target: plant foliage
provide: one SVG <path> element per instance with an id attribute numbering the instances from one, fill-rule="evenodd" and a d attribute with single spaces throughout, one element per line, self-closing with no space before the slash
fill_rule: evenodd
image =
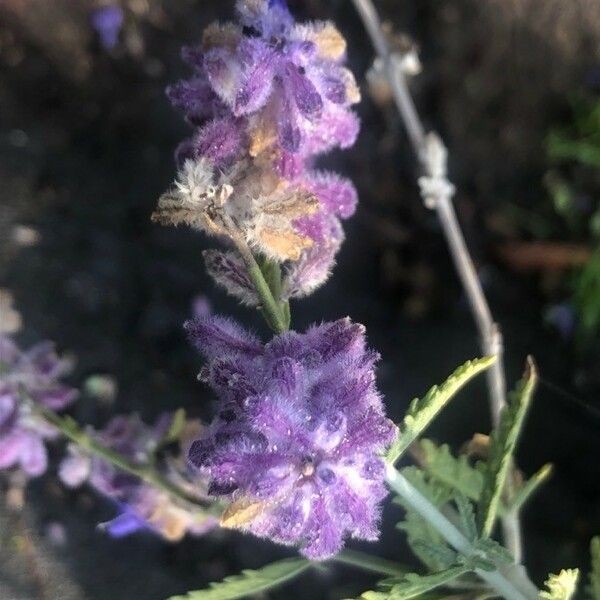
<path id="1" fill-rule="evenodd" d="M 591 562 L 591 569 L 589 577 L 589 595 L 594 600 L 600 600 L 600 536 L 598 536 L 593 538 L 590 544 Z"/>
<path id="2" fill-rule="evenodd" d="M 454 372 L 442 385 L 431 388 L 424 398 L 413 400 L 401 425 L 399 437 L 388 453 L 388 460 L 392 465 L 400 458 L 414 441 L 419 437 L 454 396 L 472 379 L 477 375 L 493 365 L 495 357 L 486 357 L 467 362 Z"/>
<path id="3" fill-rule="evenodd" d="M 227 577 L 223 581 L 210 584 L 209 588 L 190 592 L 183 596 L 173 597 L 169 600 L 233 600 L 250 596 L 267 591 L 288 582 L 301 574 L 311 566 L 311 562 L 305 559 L 293 558 L 276 562 L 257 570 L 245 570 L 239 575 Z"/>
<path id="4" fill-rule="evenodd" d="M 484 537 L 489 537 L 493 529 L 500 505 L 500 501 L 511 465 L 512 458 L 523 423 L 535 389 L 537 378 L 536 369 L 532 359 L 529 359 L 526 371 L 523 378 L 518 384 L 516 390 L 510 396 L 508 405 L 503 410 L 498 428 L 491 433 L 490 441 L 489 458 L 483 469 L 484 477 L 484 483 L 479 506 L 480 527 Z"/>
<path id="5" fill-rule="evenodd" d="M 540 593 L 540 597 L 549 600 L 570 600 L 574 595 L 576 591 L 579 575 L 579 569 L 567 569 L 562 571 L 557 575 L 550 575 L 545 583 L 546 589 Z"/>
<path id="6" fill-rule="evenodd" d="M 469 568 L 465 566 L 459 565 L 434 573 L 427 575 L 419 575 L 414 573 L 410 573 L 401 578 L 395 578 L 384 580 L 381 584 L 381 588 L 388 588 L 381 591 L 369 591 L 362 594 L 361 600 L 407 600 L 418 597 L 434 589 L 445 585 L 453 581 L 469 572 Z"/>

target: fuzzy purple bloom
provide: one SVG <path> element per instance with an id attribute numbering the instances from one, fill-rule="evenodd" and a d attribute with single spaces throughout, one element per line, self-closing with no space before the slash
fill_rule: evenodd
<path id="1" fill-rule="evenodd" d="M 218 169 L 236 175 L 222 182 L 232 186 L 234 195 L 238 186 L 244 188 L 243 174 L 261 172 L 262 182 L 270 181 L 269 190 L 291 187 L 308 207 L 303 212 L 297 204 L 291 209 L 271 207 L 260 222 L 268 229 L 258 237 L 269 240 L 283 250 L 273 253 L 273 245 L 259 245 L 260 251 L 281 262 L 291 262 L 284 268 L 293 275 L 287 285 L 289 297 L 306 295 L 321 285 L 329 276 L 343 237 L 338 221 L 351 217 L 357 205 L 357 194 L 351 182 L 334 174 L 313 170 L 316 157 L 336 147 L 347 148 L 355 142 L 361 124 L 351 107 L 361 99 L 353 74 L 345 67 L 346 41 L 331 22 L 296 23 L 283 0 L 238 0 L 236 23 L 215 23 L 206 28 L 200 45 L 184 49 L 183 58 L 194 70 L 193 76 L 168 88 L 167 94 L 174 106 L 182 111 L 194 130 L 194 135 L 179 146 L 176 155 L 180 169 L 189 161 L 207 160 Z M 212 255 L 209 271 L 217 283 L 247 304 L 256 305 L 255 296 L 246 286 L 245 268 L 227 254 Z M 244 218 L 256 220 L 263 206 L 252 194 L 258 194 L 266 186 L 253 184 L 247 195 L 247 211 L 234 220 L 244 230 Z M 197 194 L 210 195 L 211 189 L 202 188 Z M 278 214 L 278 224 L 270 223 L 273 214 Z M 318 203 L 318 209 L 308 205 L 309 200 Z"/>
<path id="2" fill-rule="evenodd" d="M 119 515 L 101 526 L 113 537 L 123 537 L 141 530 L 149 530 L 170 541 L 179 541 L 186 533 L 201 535 L 218 525 L 216 519 L 178 503 L 164 491 L 122 471 L 98 456 L 91 456 L 72 444 L 67 457 L 60 464 L 59 477 L 69 487 L 76 488 L 87 482 L 95 490 L 114 501 L 119 508 Z M 136 463 L 145 464 L 155 455 L 171 426 L 173 417 L 169 414 L 163 414 L 152 427 L 143 423 L 137 416 L 115 416 L 103 430 L 93 434 L 100 443 Z M 184 479 L 177 476 L 177 483 L 181 485 Z M 171 476 L 175 478 L 175 471 L 171 471 Z"/>
<path id="3" fill-rule="evenodd" d="M 59 379 L 70 371 L 70 363 L 56 355 L 53 344 L 47 342 L 39 344 L 23 353 L 9 337 L 0 336 L 0 470 L 18 466 L 30 477 L 40 476 L 46 471 L 48 458 L 44 441 L 56 438 L 58 433 L 55 429 L 33 413 L 28 401 L 39 404 L 52 410 L 61 410 L 70 405 L 76 398 L 78 394 L 76 390 L 60 383 Z"/>
<path id="4" fill-rule="evenodd" d="M 395 437 L 397 428 L 386 417 L 381 397 L 376 389 L 374 367 L 379 355 L 366 347 L 364 328 L 346 319 L 313 327 L 303 334 L 292 332 L 281 334 L 265 345 L 233 323 L 219 316 L 186 323 L 186 328 L 193 343 L 208 361 L 200 374 L 221 399 L 221 410 L 205 435 L 191 445 L 189 461 L 210 479 L 209 494 L 226 497 L 233 502 L 221 522 L 283 544 L 299 546 L 303 554 L 312 559 L 325 559 L 340 551 L 347 536 L 369 540 L 377 540 L 381 501 L 386 495 L 382 454 Z"/>
<path id="5" fill-rule="evenodd" d="M 238 121 L 238 127 L 246 129 L 251 145 L 251 153 L 271 146 L 282 158 L 286 154 L 308 157 L 326 151 L 335 146 L 347 147 L 352 144 L 358 132 L 358 119 L 348 108 L 360 98 L 354 77 L 343 65 L 346 45 L 343 37 L 331 23 L 296 24 L 284 3 L 261 0 L 238 1 L 238 24 L 214 25 L 208 28 L 200 48 L 186 50 L 185 58 L 196 70 L 193 78 L 169 88 L 168 93 L 174 105 L 184 111 L 189 121 L 197 124 L 200 113 L 207 119 L 222 117 L 222 106 L 227 107 L 233 117 L 246 117 L 250 120 Z"/>

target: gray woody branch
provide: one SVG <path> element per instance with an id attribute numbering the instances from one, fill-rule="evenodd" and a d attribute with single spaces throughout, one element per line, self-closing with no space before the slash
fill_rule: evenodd
<path id="1" fill-rule="evenodd" d="M 447 175 L 447 150 L 437 133 L 426 133 L 409 90 L 405 74 L 406 62 L 400 54 L 391 52 L 378 15 L 371 0 L 352 0 L 367 30 L 378 55 L 377 65 L 389 82 L 397 108 L 406 128 L 412 146 L 424 174 L 417 180 L 425 206 L 436 211 L 480 336 L 481 348 L 485 355 L 496 357 L 496 361 L 487 374 L 491 413 L 494 426 L 498 425 L 501 411 L 506 404 L 506 386 L 503 357 L 503 339 L 499 326 L 494 320 L 460 227 L 452 200 L 455 190 Z M 522 543 L 518 514 L 514 512 L 505 516 L 502 521 L 505 541 L 517 563 L 522 559 Z"/>

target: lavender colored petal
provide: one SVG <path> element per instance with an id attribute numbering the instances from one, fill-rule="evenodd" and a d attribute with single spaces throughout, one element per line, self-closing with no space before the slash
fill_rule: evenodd
<path id="1" fill-rule="evenodd" d="M 17 414 L 17 402 L 14 394 L 7 390 L 2 392 L 0 389 L 0 436 L 14 424 Z"/>
<path id="2" fill-rule="evenodd" d="M 206 370 L 207 374 L 206 379 L 214 390 L 218 391 L 221 398 L 239 405 L 247 398 L 256 394 L 256 388 L 252 376 L 252 369 L 247 364 L 239 361 L 237 356 L 233 357 L 214 360 Z"/>
<path id="3" fill-rule="evenodd" d="M 352 322 L 348 317 L 337 321 L 312 328 L 308 334 L 312 339 L 313 348 L 319 353 L 324 361 L 330 360 L 338 356 L 343 356 L 347 359 L 365 352 L 364 326 Z"/>
<path id="4" fill-rule="evenodd" d="M 306 557 L 312 560 L 322 560 L 330 557 L 338 553 L 343 547 L 343 533 L 337 522 L 328 511 L 322 498 L 317 497 L 313 502 L 311 510 L 311 516 L 307 524 L 306 529 L 307 540 L 301 547 L 300 552 Z"/>
<path id="5" fill-rule="evenodd" d="M 193 123 L 200 123 L 206 119 L 214 117 L 219 108 L 220 101 L 210 85 L 209 81 L 204 77 L 196 77 L 190 80 L 181 81 L 166 88 L 166 94 L 174 108 L 181 110 L 189 121 Z"/>
<path id="6" fill-rule="evenodd" d="M 327 213 L 336 215 L 345 219 L 350 217 L 354 214 L 358 201 L 358 195 L 354 186 L 350 180 L 339 176 L 333 173 L 316 171 L 310 174 L 308 186 L 311 191 L 315 193 Z"/>
<path id="7" fill-rule="evenodd" d="M 278 126 L 278 130 L 279 142 L 284 151 L 294 154 L 298 152 L 300 148 L 302 140 L 302 133 L 294 108 L 290 102 L 286 100 L 283 104 L 279 113 Z"/>
<path id="8" fill-rule="evenodd" d="M 215 119 L 200 129 L 192 141 L 192 157 L 195 158 L 205 157 L 212 161 L 215 166 L 219 167 L 223 166 L 238 155 L 241 149 L 244 135 L 241 125 L 237 120 L 229 118 Z"/>
<path id="9" fill-rule="evenodd" d="M 214 315 L 209 317 L 187 321 L 184 326 L 190 340 L 197 350 L 209 360 L 214 359 L 228 353 L 239 353 L 250 357 L 260 354 L 262 350 L 262 346 L 259 340 L 253 335 L 247 332 L 239 325 L 232 320 L 221 316 Z"/>
<path id="10" fill-rule="evenodd" d="M 347 100 L 346 84 L 342 79 L 331 75 L 325 75 L 322 80 L 321 88 L 326 98 L 335 104 L 344 104 Z"/>
<path id="11" fill-rule="evenodd" d="M 148 527 L 148 525 L 142 518 L 131 512 L 127 511 L 101 526 L 112 538 L 119 539 L 128 536 Z"/>
<path id="12" fill-rule="evenodd" d="M 105 49 L 110 50 L 117 45 L 120 32 L 123 24 L 124 18 L 123 10 L 119 6 L 109 5 L 91 11 L 91 22 L 99 37 L 102 45 Z"/>
<path id="13" fill-rule="evenodd" d="M 200 72 L 203 68 L 204 52 L 201 45 L 191 45 L 182 47 L 181 52 L 181 56 L 182 60 L 195 69 Z"/>
<path id="14" fill-rule="evenodd" d="M 277 173 L 283 178 L 289 180 L 297 180 L 302 175 L 305 168 L 305 158 L 300 154 L 296 152 L 291 152 L 283 149 L 275 159 L 274 167 Z"/>
<path id="15" fill-rule="evenodd" d="M 41 438 L 33 433 L 28 432 L 23 434 L 21 442 L 19 461 L 21 467 L 25 473 L 31 477 L 37 477 L 41 475 L 46 471 L 48 463 L 48 457 L 46 448 Z"/>
<path id="16" fill-rule="evenodd" d="M 313 154 L 319 154 L 324 153 L 334 148 L 339 147 L 343 149 L 351 147 L 356 141 L 360 128 L 360 121 L 357 115 L 352 111 L 336 105 L 330 104 L 323 112 L 319 122 L 319 125 L 312 130 L 304 151 Z"/>
<path id="17" fill-rule="evenodd" d="M 290 93 L 293 98 L 300 113 L 309 120 L 316 120 L 320 118 L 323 110 L 323 101 L 313 82 L 306 76 L 304 67 L 299 67 L 291 62 L 286 62 L 283 67 L 284 76 Z"/>
<path id="18" fill-rule="evenodd" d="M 12 467 L 20 461 L 23 443 L 27 441 L 26 433 L 18 429 L 14 429 L 7 434 L 0 437 L 0 469 L 6 469 Z"/>
<path id="19" fill-rule="evenodd" d="M 68 363 L 57 356 L 55 349 L 55 345 L 51 342 L 42 342 L 35 345 L 22 355 L 22 361 L 35 371 L 36 375 L 40 378 L 52 379 L 62 376 L 68 369 Z"/>
<path id="20" fill-rule="evenodd" d="M 76 389 L 66 386 L 58 385 L 50 388 L 37 390 L 31 392 L 32 399 L 37 402 L 52 410 L 62 410 L 70 405 L 78 398 L 79 393 Z"/>
<path id="21" fill-rule="evenodd" d="M 285 299 L 306 297 L 327 281 L 335 264 L 335 257 L 342 243 L 330 243 L 316 244 L 311 248 L 304 252 L 300 260 L 289 264 L 286 268 L 284 276 L 283 291 L 282 297 Z"/>
<path id="22" fill-rule="evenodd" d="M 19 349 L 12 339 L 6 336 L 0 334 L 0 374 L 3 368 L 14 365 L 18 358 L 19 354 Z"/>
<path id="23" fill-rule="evenodd" d="M 243 71 L 241 65 L 237 62 L 236 57 L 227 50 L 220 48 L 214 48 L 206 52 L 204 59 L 204 66 L 211 88 L 217 95 L 230 109 L 234 110 L 238 90 L 240 89 L 243 76 Z"/>
<path id="24" fill-rule="evenodd" d="M 77 452 L 63 459 L 59 467 L 59 477 L 64 484 L 71 488 L 76 488 L 81 486 L 89 477 L 91 470 L 91 461 L 89 457 Z"/>
<path id="25" fill-rule="evenodd" d="M 250 38 L 242 41 L 238 48 L 239 58 L 243 65 L 243 80 L 234 100 L 233 112 L 237 117 L 253 113 L 264 107 L 272 91 L 274 74 L 273 69 L 275 58 L 273 50 L 261 40 Z"/>
<path id="26" fill-rule="evenodd" d="M 253 285 L 247 273 L 247 270 L 242 260 L 233 252 L 223 252 L 215 250 L 208 250 L 203 253 L 206 268 L 209 274 L 218 285 L 225 289 L 228 293 L 237 298 L 244 304 L 250 306 L 258 306 L 260 302 Z"/>

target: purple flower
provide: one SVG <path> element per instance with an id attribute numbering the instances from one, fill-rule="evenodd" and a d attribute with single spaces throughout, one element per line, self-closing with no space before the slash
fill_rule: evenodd
<path id="1" fill-rule="evenodd" d="M 191 78 L 169 87 L 166 93 L 175 107 L 182 110 L 195 132 L 176 151 L 179 172 L 174 189 L 162 196 L 154 219 L 166 225 L 185 223 L 213 234 L 232 237 L 219 222 L 220 212 L 227 212 L 253 251 L 285 264 L 287 297 L 300 297 L 313 291 L 328 278 L 343 238 L 339 221 L 353 216 L 358 198 L 352 183 L 332 173 L 313 170 L 316 157 L 336 147 L 347 148 L 355 142 L 361 124 L 351 107 L 361 99 L 353 74 L 344 66 L 347 42 L 331 22 L 296 23 L 283 0 L 237 0 L 237 22 L 211 25 L 205 29 L 201 45 L 184 49 L 183 58 L 195 70 Z M 248 284 L 245 266 L 231 254 L 215 253 L 208 256 L 209 271 L 218 284 L 247 304 L 257 305 L 256 295 Z M 226 186 L 229 194 L 214 194 Z M 213 216 L 208 219 L 200 212 L 208 210 Z"/>
<path id="2" fill-rule="evenodd" d="M 298 261 L 288 263 L 284 271 L 282 290 L 282 299 L 299 298 L 305 297 L 326 282 L 334 266 L 336 256 L 344 238 L 343 230 L 337 219 L 331 218 L 323 219 L 321 223 L 317 220 L 319 240 L 313 247 L 304 252 Z M 308 221 L 304 225 L 311 225 L 312 223 Z"/>
<path id="3" fill-rule="evenodd" d="M 245 150 L 253 156 L 269 151 L 277 153 L 276 162 L 283 173 L 296 175 L 301 171 L 303 160 L 337 146 L 347 147 L 353 143 L 358 131 L 358 119 L 348 108 L 361 98 L 352 73 L 343 66 L 346 46 L 344 38 L 331 23 L 296 24 L 284 3 L 263 0 L 238 1 L 238 24 L 214 25 L 206 29 L 201 47 L 186 50 L 184 57 L 195 69 L 194 77 L 169 88 L 168 95 L 176 108 L 182 109 L 191 123 L 200 125 L 203 119 L 222 119 L 226 108 L 233 127 L 238 127 L 240 134 L 229 134 L 240 139 L 242 130 L 247 140 Z M 197 139 L 193 143 L 196 155 L 203 155 L 202 142 Z"/>
<path id="4" fill-rule="evenodd" d="M 225 289 L 228 293 L 236 298 L 246 305 L 255 307 L 259 305 L 260 301 L 253 285 L 249 277 L 245 266 L 241 258 L 233 252 L 224 252 L 216 250 L 207 250 L 203 254 L 206 267 L 209 274 L 218 285 Z"/>
<path id="5" fill-rule="evenodd" d="M 102 47 L 107 50 L 112 50 L 118 43 L 119 36 L 124 19 L 123 11 L 119 6 L 111 5 L 107 5 L 93 10 L 90 17 L 92 25 L 99 37 Z"/>
<path id="6" fill-rule="evenodd" d="M 265 345 L 233 323 L 219 316 L 186 323 L 186 328 L 193 343 L 208 361 L 200 375 L 217 394 L 221 402 L 220 412 L 203 437 L 192 444 L 189 454 L 190 462 L 210 479 L 209 494 L 228 498 L 232 503 L 222 518 L 223 526 L 239 528 L 284 544 L 299 546 L 303 554 L 312 559 L 326 559 L 340 550 L 347 536 L 374 541 L 378 537 L 379 505 L 385 496 L 383 452 L 396 436 L 396 427 L 386 418 L 381 397 L 376 389 L 374 367 L 379 355 L 366 348 L 364 327 L 345 319 L 313 327 L 303 334 L 292 332 L 281 334 Z"/>
<path id="7" fill-rule="evenodd" d="M 48 458 L 44 440 L 57 438 L 58 432 L 33 412 L 29 400 L 52 410 L 61 410 L 71 404 L 77 398 L 77 390 L 59 383 L 59 379 L 70 371 L 69 362 L 56 356 L 52 343 L 47 342 L 36 345 L 26 352 L 21 351 L 11 339 L 0 335 L 0 470 L 18 466 L 30 477 L 39 476 L 46 471 Z"/>
<path id="8" fill-rule="evenodd" d="M 151 531 L 170 541 L 178 541 L 188 533 L 199 536 L 218 525 L 216 519 L 200 510 L 178 501 L 166 492 L 139 479 L 117 468 L 98 456 L 91 456 L 76 446 L 70 445 L 68 456 L 61 463 L 59 473 L 61 480 L 69 487 L 78 487 L 88 482 L 92 488 L 115 501 L 120 510 L 118 515 L 108 523 L 103 524 L 103 528 L 113 537 L 123 537 L 142 529 Z M 141 466 L 153 460 L 172 424 L 173 415 L 165 414 L 151 427 L 143 423 L 137 416 L 115 416 L 103 430 L 92 435 L 101 443 Z M 185 474 L 178 475 L 172 468 L 168 473 L 175 484 L 185 485 Z"/>

